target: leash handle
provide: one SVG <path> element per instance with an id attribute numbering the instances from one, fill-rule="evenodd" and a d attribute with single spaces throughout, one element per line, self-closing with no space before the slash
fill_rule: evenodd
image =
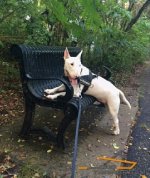
<path id="1" fill-rule="evenodd" d="M 76 126 L 75 137 L 74 149 L 73 156 L 72 165 L 71 178 L 74 178 L 75 177 L 76 165 L 77 155 L 78 141 L 79 127 L 80 123 L 81 111 L 81 95 L 78 100 L 78 113 Z"/>

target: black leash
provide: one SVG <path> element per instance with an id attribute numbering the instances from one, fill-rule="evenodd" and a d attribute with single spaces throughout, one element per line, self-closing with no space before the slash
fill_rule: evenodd
<path id="1" fill-rule="evenodd" d="M 78 141 L 79 127 L 80 123 L 81 111 L 81 95 L 78 99 L 78 113 L 76 125 L 75 138 L 74 149 L 73 156 L 72 165 L 71 174 L 71 178 L 75 178 L 76 165 L 77 155 Z M 92 79 L 98 76 L 94 74 L 93 75 L 91 71 L 89 71 L 89 75 L 81 76 L 83 77 L 78 78 L 78 82 L 80 86 L 80 84 L 84 85 L 83 93 L 84 92 L 85 92 L 91 84 Z"/>
<path id="2" fill-rule="evenodd" d="M 73 154 L 72 167 L 71 174 L 71 178 L 75 178 L 76 164 L 77 155 L 78 141 L 79 127 L 80 123 L 81 109 L 81 95 L 78 100 L 78 113 L 76 126 L 75 137 L 74 150 Z"/>

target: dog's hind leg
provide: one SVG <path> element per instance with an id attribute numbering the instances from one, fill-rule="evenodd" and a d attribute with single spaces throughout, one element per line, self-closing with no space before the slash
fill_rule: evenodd
<path id="1" fill-rule="evenodd" d="M 115 99 L 115 103 L 114 100 L 111 100 L 111 102 L 107 103 L 109 111 L 112 117 L 114 123 L 114 127 L 113 134 L 116 135 L 120 134 L 119 123 L 118 115 L 120 103 L 120 99 L 118 98 L 119 99 Z"/>

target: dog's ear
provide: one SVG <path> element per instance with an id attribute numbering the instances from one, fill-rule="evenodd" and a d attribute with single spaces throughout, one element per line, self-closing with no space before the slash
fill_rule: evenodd
<path id="1" fill-rule="evenodd" d="M 67 46 L 64 52 L 64 59 L 66 59 L 70 57 L 69 50 L 68 52 Z"/>
<path id="2" fill-rule="evenodd" d="M 81 59 L 81 57 L 83 50 L 81 50 L 81 51 L 77 56 L 77 58 Z"/>

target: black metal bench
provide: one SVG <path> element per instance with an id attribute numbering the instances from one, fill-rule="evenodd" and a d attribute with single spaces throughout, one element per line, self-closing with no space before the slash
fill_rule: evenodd
<path id="1" fill-rule="evenodd" d="M 25 115 L 23 125 L 20 134 L 22 136 L 28 136 L 31 131 L 36 131 L 32 127 L 33 120 L 35 109 L 36 104 L 42 106 L 46 106 L 63 110 L 65 115 L 60 124 L 58 128 L 58 132 L 56 136 L 50 133 L 46 127 L 42 130 L 51 135 L 52 140 L 56 142 L 59 147 L 64 147 L 64 135 L 67 128 L 72 121 L 76 119 L 78 112 L 78 102 L 77 98 L 73 98 L 73 89 L 68 80 L 63 77 L 64 74 L 63 67 L 64 64 L 63 55 L 65 48 L 63 47 L 47 47 L 49 46 L 41 47 L 33 47 L 25 45 L 13 45 L 11 48 L 11 54 L 17 59 L 19 59 L 20 68 L 20 72 L 24 97 L 25 103 Z M 44 90 L 48 88 L 53 88 L 60 85 L 62 83 L 64 83 L 66 87 L 66 95 L 63 97 L 61 97 L 54 101 L 50 101 L 44 97 Z M 91 104 L 92 104 L 97 100 L 91 96 L 83 95 L 81 102 L 82 109 L 84 109 Z M 71 56 L 76 56 L 80 52 L 80 48 L 68 48 Z M 110 77 L 109 75 L 106 77 Z"/>

